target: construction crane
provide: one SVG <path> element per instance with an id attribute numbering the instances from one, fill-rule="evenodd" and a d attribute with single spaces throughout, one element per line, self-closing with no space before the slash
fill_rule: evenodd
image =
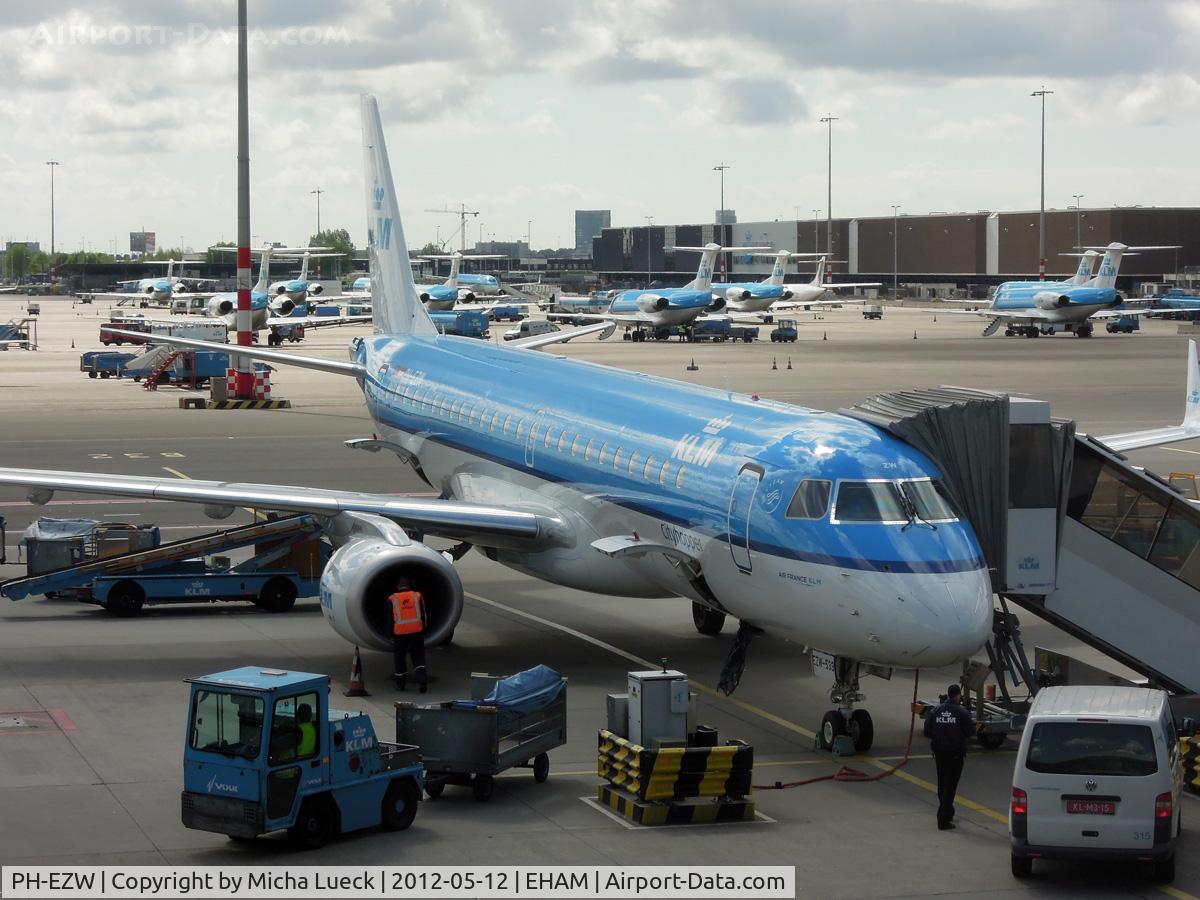
<path id="1" fill-rule="evenodd" d="M 460 203 L 460 210 L 455 210 L 447 208 L 443 209 L 424 209 L 425 212 L 456 215 L 460 217 L 460 225 L 457 232 L 460 238 L 460 251 L 465 253 L 466 249 L 466 224 L 468 216 L 476 216 L 480 215 L 480 211 L 468 210 L 465 205 Z M 445 241 L 448 243 L 453 240 L 453 234 Z"/>

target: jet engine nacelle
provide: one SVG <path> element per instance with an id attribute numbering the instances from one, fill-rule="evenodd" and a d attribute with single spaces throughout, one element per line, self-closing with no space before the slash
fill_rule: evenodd
<path id="1" fill-rule="evenodd" d="M 155 285 L 151 284 L 147 284 L 143 289 L 143 293 L 148 296 L 154 294 L 156 291 Z"/>
<path id="2" fill-rule="evenodd" d="M 208 303 L 208 311 L 210 316 L 215 317 L 226 316 L 235 311 L 236 305 L 232 300 L 226 297 L 212 297 Z"/>
<path id="3" fill-rule="evenodd" d="M 281 298 L 270 304 L 272 313 L 278 316 L 283 317 L 289 316 L 295 310 L 295 303 L 289 298 Z"/>
<path id="4" fill-rule="evenodd" d="M 287 293 L 287 286 L 286 282 L 281 282 L 275 286 L 274 291 L 276 296 L 283 295 Z"/>
<path id="5" fill-rule="evenodd" d="M 423 544 L 414 542 L 401 546 L 376 538 L 356 538 L 341 546 L 333 553 L 322 574 L 320 588 L 322 612 L 335 631 L 349 642 L 387 651 L 392 647 L 392 612 L 388 597 L 396 590 L 397 578 L 406 577 L 412 589 L 422 594 L 427 618 L 426 643 L 430 645 L 448 641 L 460 619 L 463 608 L 463 587 L 454 566 L 442 555 Z"/>
<path id="6" fill-rule="evenodd" d="M 466 289 L 459 289 L 458 294 L 458 301 L 469 303 L 476 301 L 476 296 L 473 291 Z"/>
<path id="7" fill-rule="evenodd" d="M 725 299 L 732 302 L 737 302 L 749 300 L 752 295 L 750 290 L 742 288 L 730 288 L 725 291 Z"/>
<path id="8" fill-rule="evenodd" d="M 791 290 L 785 289 L 781 295 L 781 299 L 785 300 L 789 300 L 793 298 L 794 294 Z"/>
<path id="9" fill-rule="evenodd" d="M 308 284 L 307 293 L 311 296 L 320 295 L 323 291 L 323 285 L 314 282 Z"/>
<path id="10" fill-rule="evenodd" d="M 706 311 L 711 312 L 719 312 L 725 309 L 727 305 L 725 299 L 716 296 L 706 308 Z"/>
<path id="11" fill-rule="evenodd" d="M 669 299 L 660 295 L 646 294 L 641 294 L 636 301 L 637 305 L 641 311 L 648 313 L 665 311 L 670 305 Z"/>
<path id="12" fill-rule="evenodd" d="M 181 282 L 175 282 L 172 287 L 172 292 L 177 294 L 187 292 L 188 287 L 185 283 Z"/>
<path id="13" fill-rule="evenodd" d="M 1033 299 L 1036 306 L 1041 309 L 1046 310 L 1060 309 L 1066 306 L 1070 303 L 1070 298 L 1065 295 L 1061 295 L 1048 291 L 1036 294 Z"/>

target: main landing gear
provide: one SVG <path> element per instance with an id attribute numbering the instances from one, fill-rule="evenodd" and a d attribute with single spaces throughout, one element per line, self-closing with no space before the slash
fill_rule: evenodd
<path id="1" fill-rule="evenodd" d="M 853 704 L 864 701 L 865 695 L 859 690 L 860 664 L 855 660 L 842 657 L 834 657 L 834 684 L 830 691 L 830 700 L 837 706 L 823 715 L 817 737 L 818 747 L 823 750 L 832 750 L 837 737 L 846 736 L 850 737 L 856 753 L 865 753 L 872 747 L 874 735 L 873 721 L 869 712 L 863 709 L 854 709 Z"/>

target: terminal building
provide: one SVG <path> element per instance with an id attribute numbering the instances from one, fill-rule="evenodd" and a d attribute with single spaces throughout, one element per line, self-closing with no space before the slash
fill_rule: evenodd
<path id="1" fill-rule="evenodd" d="M 694 225 L 660 225 L 607 228 L 593 242 L 593 268 L 604 284 L 682 284 L 695 275 L 697 253 L 665 251 L 664 246 L 695 246 L 714 241 L 730 246 L 761 246 L 802 252 L 825 251 L 831 244 L 833 276 L 907 285 L 983 294 L 987 287 L 1014 278 L 1038 277 L 1038 210 L 1013 212 L 988 211 L 849 218 L 787 220 Z M 1150 251 L 1124 259 L 1121 269 L 1121 284 L 1127 291 L 1142 281 L 1178 281 L 1177 275 L 1200 266 L 1200 208 L 1120 207 L 1045 211 L 1047 275 L 1067 277 L 1075 271 L 1078 262 L 1069 255 L 1079 246 L 1102 246 L 1116 240 L 1129 245 L 1181 245 L 1179 250 Z M 732 278 L 761 279 L 770 272 L 771 260 L 732 253 L 726 263 Z M 813 270 L 802 260 L 798 271 Z"/>

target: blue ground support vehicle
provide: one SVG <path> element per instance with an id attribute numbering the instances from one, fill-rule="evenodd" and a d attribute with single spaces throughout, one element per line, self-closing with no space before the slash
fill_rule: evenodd
<path id="1" fill-rule="evenodd" d="M 1132 333 L 1140 330 L 1139 316 L 1133 316 L 1123 315 L 1116 319 L 1108 321 L 1105 326 L 1108 333 Z"/>
<path id="2" fill-rule="evenodd" d="M 514 305 L 496 305 L 487 310 L 487 315 L 494 321 L 520 321 L 526 317 L 522 312 L 521 307 Z"/>
<path id="3" fill-rule="evenodd" d="M 317 849 L 337 834 L 378 826 L 391 830 L 404 830 L 414 821 L 425 778 L 417 746 L 379 742 L 368 714 L 329 708 L 330 678 L 325 675 L 248 666 L 185 680 L 191 684 L 184 757 L 184 787 L 180 801 L 183 826 L 244 839 L 286 829 L 293 842 L 306 849 Z"/>
<path id="4" fill-rule="evenodd" d="M 440 332 L 444 334 L 487 339 L 489 335 L 490 321 L 487 316 L 480 312 L 470 311 L 430 311 L 430 317 Z"/>
<path id="5" fill-rule="evenodd" d="M 774 329 L 770 332 L 770 338 L 772 342 L 796 342 L 798 335 L 796 320 L 791 319 L 782 319 Z"/>
<path id="6" fill-rule="evenodd" d="M 137 353 L 116 351 L 85 351 L 80 358 L 80 371 L 87 373 L 89 378 L 101 378 L 106 379 L 113 376 L 119 377 L 124 366 L 138 355 Z"/>

